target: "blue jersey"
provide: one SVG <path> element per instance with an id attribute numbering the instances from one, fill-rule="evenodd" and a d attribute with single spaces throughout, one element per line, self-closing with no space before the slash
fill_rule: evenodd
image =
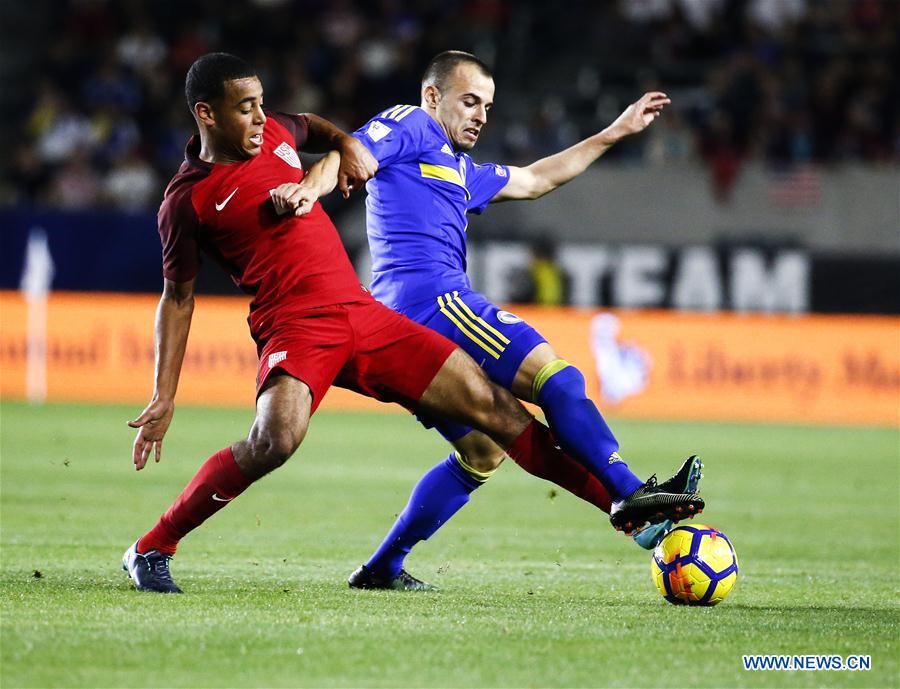
<path id="1" fill-rule="evenodd" d="M 470 288 L 466 270 L 466 213 L 481 213 L 509 178 L 508 167 L 493 164 L 477 165 L 465 153 L 455 152 L 442 127 L 420 107 L 399 104 L 379 114 L 354 133 L 379 162 L 376 176 L 367 183 L 367 234 L 373 262 L 372 293 L 377 299 L 401 313 L 424 301 L 433 301 L 436 295 Z"/>

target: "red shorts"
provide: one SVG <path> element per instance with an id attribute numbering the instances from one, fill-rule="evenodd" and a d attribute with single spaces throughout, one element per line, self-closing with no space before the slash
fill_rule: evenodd
<path id="1" fill-rule="evenodd" d="M 383 402 L 396 402 L 412 410 L 445 361 L 457 346 L 447 338 L 398 314 L 374 299 L 301 310 L 278 323 L 258 343 L 259 365 L 257 379 L 257 395 L 274 371 L 281 371 L 308 384 L 313 396 L 312 411 L 316 409 L 332 384 L 355 391 Z"/>

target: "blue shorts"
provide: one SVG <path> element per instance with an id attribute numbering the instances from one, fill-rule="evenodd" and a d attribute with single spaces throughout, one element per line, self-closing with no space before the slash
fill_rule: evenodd
<path id="1" fill-rule="evenodd" d="M 438 296 L 432 303 L 406 314 L 413 320 L 447 337 L 469 354 L 484 370 L 490 379 L 509 390 L 522 361 L 533 349 L 546 341 L 535 329 L 512 313 L 502 310 L 480 293 L 469 290 L 455 291 Z M 447 421 L 436 422 L 420 415 L 419 420 L 427 427 L 434 427 L 450 442 L 457 440 L 471 431 L 470 427 Z"/>

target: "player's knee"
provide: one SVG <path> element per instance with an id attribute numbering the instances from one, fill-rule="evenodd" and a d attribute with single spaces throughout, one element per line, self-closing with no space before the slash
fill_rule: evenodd
<path id="1" fill-rule="evenodd" d="M 489 437 L 477 431 L 472 431 L 453 443 L 457 451 L 458 460 L 464 469 L 471 469 L 481 474 L 490 474 L 499 467 L 506 456 L 505 451 L 494 441 Z"/>
<path id="2" fill-rule="evenodd" d="M 464 459 L 468 465 L 479 472 L 488 473 L 492 472 L 498 468 L 506 456 L 505 452 L 495 444 L 491 443 L 490 447 L 480 448 L 476 450 L 470 450 L 464 454 Z"/>
<path id="3" fill-rule="evenodd" d="M 265 455 L 268 463 L 274 468 L 282 465 L 291 457 L 299 446 L 301 438 L 298 434 L 289 429 L 284 429 L 277 432 L 268 434 L 265 447 Z"/>
<path id="4" fill-rule="evenodd" d="M 265 429 L 251 435 L 250 442 L 250 450 L 251 460 L 258 472 L 262 474 L 270 472 L 284 464 L 294 453 L 302 441 L 303 433 L 287 428 L 281 429 Z"/>

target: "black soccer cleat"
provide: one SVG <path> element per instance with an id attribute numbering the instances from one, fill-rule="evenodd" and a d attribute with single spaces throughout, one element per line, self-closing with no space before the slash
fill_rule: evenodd
<path id="1" fill-rule="evenodd" d="M 659 489 L 664 492 L 675 493 L 696 493 L 700 478 L 702 478 L 702 471 L 703 465 L 699 457 L 695 455 L 692 455 L 685 460 L 680 468 L 672 477 L 658 485 Z"/>
<path id="2" fill-rule="evenodd" d="M 377 577 L 372 570 L 363 564 L 349 576 L 348 581 L 349 588 L 412 591 L 438 591 L 437 587 L 422 581 L 409 574 L 405 569 L 401 569 L 399 574 L 392 578 Z"/>
<path id="3" fill-rule="evenodd" d="M 610 522 L 615 529 L 630 535 L 637 529 L 641 529 L 647 524 L 657 524 L 669 519 L 674 523 L 702 512 L 705 504 L 702 498 L 695 493 L 668 492 L 658 485 L 654 474 L 647 482 L 625 498 L 612 504 L 610 515 Z M 665 483 L 676 480 L 677 475 Z"/>
<path id="4" fill-rule="evenodd" d="M 172 556 L 152 549 L 146 553 L 137 553 L 137 541 L 124 553 L 122 567 L 129 575 L 134 582 L 137 590 L 164 593 L 182 593 L 181 589 L 174 583 L 169 570 L 169 562 Z"/>
<path id="5" fill-rule="evenodd" d="M 703 463 L 697 455 L 692 455 L 682 465 L 673 477 L 658 486 L 664 492 L 693 494 L 698 492 L 699 483 L 702 476 Z M 631 534 L 632 538 L 637 545 L 648 550 L 653 550 L 663 539 L 674 526 L 672 520 L 666 519 L 656 524 L 648 524 L 643 527 L 636 528 Z"/>

